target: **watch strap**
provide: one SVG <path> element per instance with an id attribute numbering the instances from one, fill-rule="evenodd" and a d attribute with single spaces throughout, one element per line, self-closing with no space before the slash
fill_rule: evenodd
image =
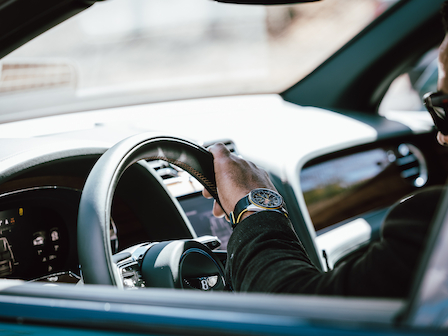
<path id="1" fill-rule="evenodd" d="M 234 229 L 241 220 L 243 214 L 248 211 L 252 212 L 271 211 L 277 212 L 283 214 L 288 217 L 287 211 L 285 210 L 284 205 L 277 208 L 265 208 L 256 205 L 250 201 L 250 193 L 249 193 L 238 201 L 235 207 L 234 211 L 229 214 L 232 229 Z"/>
<path id="2" fill-rule="evenodd" d="M 238 223 L 239 223 L 244 212 L 248 211 L 247 208 L 252 204 L 249 200 L 249 197 L 250 193 L 239 200 L 235 206 L 235 207 L 234 211 L 230 213 L 230 221 L 233 229 Z"/>

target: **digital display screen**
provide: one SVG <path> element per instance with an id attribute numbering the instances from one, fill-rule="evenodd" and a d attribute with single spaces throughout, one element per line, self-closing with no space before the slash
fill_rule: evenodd
<path id="1" fill-rule="evenodd" d="M 57 271 L 64 265 L 65 259 L 68 253 L 68 239 L 66 230 L 60 215 L 53 210 L 41 207 L 26 206 L 0 211 L 0 277 L 4 277 L 28 279 L 33 278 Z"/>
<path id="2" fill-rule="evenodd" d="M 415 181 L 419 173 L 419 164 L 415 155 L 410 152 L 409 148 L 405 143 L 401 145 L 365 150 L 305 166 L 300 173 L 300 182 L 307 208 L 316 231 L 323 229 L 329 226 L 377 209 L 388 207 L 402 197 L 412 192 L 417 185 Z"/>
<path id="3" fill-rule="evenodd" d="M 4 277 L 12 274 L 15 263 L 14 255 L 9 241 L 8 240 L 7 235 L 8 237 L 16 225 L 19 216 L 19 212 L 23 214 L 23 210 L 21 207 L 19 211 L 14 210 L 0 211 L 0 277 Z"/>
<path id="4" fill-rule="evenodd" d="M 358 153 L 317 164 L 303 169 L 300 176 L 301 186 L 308 204 L 316 201 L 314 199 L 324 199 L 333 196 L 331 191 L 341 192 L 355 187 L 366 181 L 370 180 L 382 172 L 390 163 L 387 153 L 381 149 L 366 151 L 367 152 Z"/>
<path id="5" fill-rule="evenodd" d="M 214 217 L 212 212 L 213 204 L 213 200 L 204 198 L 200 192 L 179 198 L 179 202 L 184 210 L 198 237 L 199 236 L 208 235 L 217 236 L 221 242 L 220 250 L 226 250 L 228 241 L 232 232 L 230 224 L 226 220 L 225 218 L 218 218 Z"/>

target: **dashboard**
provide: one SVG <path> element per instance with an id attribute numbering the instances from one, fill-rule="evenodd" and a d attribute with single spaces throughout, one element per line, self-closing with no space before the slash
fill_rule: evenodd
<path id="1" fill-rule="evenodd" d="M 131 135 L 153 129 L 154 135 L 167 134 L 156 129 L 166 127 L 166 117 L 157 118 L 170 110 L 170 133 L 181 137 L 188 123 L 188 134 L 196 134 L 194 141 L 204 145 L 231 139 L 227 144 L 239 155 L 267 169 L 280 193 L 284 195 L 293 224 L 304 245 L 316 264 L 322 261 L 320 251 L 329 247 L 319 242 L 328 232 L 336 232 L 335 228 L 379 210 L 385 210 L 401 197 L 417 189 L 445 182 L 448 165 L 448 151 L 436 144 L 431 127 L 412 131 L 394 123 L 384 134 L 364 123 L 332 112 L 288 104 L 275 95 L 221 98 L 121 108 L 111 110 L 71 114 L 0 125 L 0 185 L 0 277 L 28 280 L 78 282 L 80 275 L 77 253 L 77 234 L 76 229 L 78 205 L 85 180 L 96 161 L 110 146 Z M 128 168 L 117 187 L 111 209 L 111 249 L 119 252 L 134 245 L 176 239 L 189 239 L 204 235 L 218 236 L 221 243 L 220 251 L 225 251 L 231 231 L 224 219 L 214 218 L 211 213 L 212 201 L 202 197 L 200 188 L 169 165 L 158 167 L 147 162 L 140 162 Z M 192 226 L 172 222 L 167 217 L 168 209 L 161 205 L 155 190 L 160 187 L 160 178 L 183 208 Z M 253 145 L 253 136 L 264 126 L 263 115 L 269 116 L 273 109 L 283 118 L 273 119 L 271 137 L 279 141 L 268 141 L 261 146 Z M 191 120 L 205 120 L 211 109 L 214 119 L 223 120 L 219 128 L 204 127 L 203 121 L 191 124 Z M 313 126 L 318 124 L 333 142 L 329 143 Z M 251 110 L 261 116 L 259 121 L 251 119 Z M 232 117 L 242 120 L 237 126 L 232 122 Z M 369 232 L 365 242 L 373 238 L 373 233 Z M 290 120 L 286 125 L 281 119 Z M 248 130 L 246 124 L 254 126 Z"/>
<path id="2" fill-rule="evenodd" d="M 21 188 L 4 192 L 0 197 L 0 277 L 5 278 L 32 281 L 76 283 L 81 280 L 81 272 L 79 266 L 77 250 L 77 218 L 83 180 L 87 177 L 88 169 L 98 157 L 88 159 L 80 158 L 75 163 L 70 159 L 69 163 L 57 162 L 49 166 L 39 167 L 2 185 L 3 190 Z M 220 242 L 210 241 L 209 247 L 225 249 L 231 231 L 227 222 L 221 218 L 214 218 L 211 212 L 213 201 L 204 198 L 199 190 L 179 197 L 179 201 L 194 228 L 194 233 L 185 234 L 185 229 L 173 228 L 169 231 L 169 225 L 165 225 L 166 231 L 160 232 L 145 214 L 135 208 L 138 199 L 143 198 L 149 205 L 153 202 L 135 187 L 136 182 L 154 178 L 148 170 L 134 167 L 123 178 L 123 182 L 131 185 L 119 185 L 112 206 L 112 220 L 110 224 L 111 250 L 113 254 L 135 245 L 148 242 L 156 242 L 176 238 L 189 238 L 197 236 L 220 236 Z M 52 177 L 47 174 L 55 168 L 61 175 Z M 72 170 L 74 164 L 76 168 L 76 173 Z M 136 179 L 130 178 L 136 174 Z"/>
<path id="3" fill-rule="evenodd" d="M 77 283 L 81 278 L 77 253 L 77 215 L 82 186 L 92 165 L 99 156 L 58 161 L 35 168 L 3 184 L 0 200 L 0 277 L 36 281 Z M 419 188 L 443 182 L 447 174 L 438 174 L 434 166 L 448 166 L 448 155 L 443 148 L 432 145 L 431 135 L 413 137 L 412 143 L 400 141 L 409 139 L 394 139 L 373 145 L 361 146 L 318 157 L 308 162 L 300 171 L 300 180 L 306 205 L 318 235 L 353 218 L 358 218 L 374 210 L 387 208 L 398 199 Z M 197 236 L 209 235 L 218 237 L 221 245 L 216 249 L 224 252 L 232 230 L 224 218 L 214 218 L 211 212 L 213 201 L 203 198 L 199 184 L 193 183 L 187 173 L 166 163 L 152 162 L 149 168 L 163 179 L 165 185 L 178 200 L 190 221 Z M 145 219 L 134 207 L 136 198 L 142 198 L 142 193 L 133 187 L 152 176 L 147 168 L 135 170 L 124 176 L 124 183 L 132 185 L 118 187 L 113 204 L 110 231 L 112 252 L 116 253 L 137 244 L 160 241 L 169 238 L 151 229 L 154 224 L 145 225 Z M 50 175 L 51 171 L 58 171 L 58 175 Z M 237 147 L 232 141 L 227 146 Z M 130 179 L 135 173 L 137 178 Z M 172 237 L 176 234 L 173 227 Z"/>
<path id="4" fill-rule="evenodd" d="M 445 151 L 434 146 L 430 137 L 415 137 L 410 144 L 399 139 L 375 144 L 375 146 L 363 146 L 327 156 L 323 156 L 307 162 L 300 173 L 301 186 L 306 204 L 314 226 L 317 232 L 332 225 L 374 210 L 387 208 L 398 200 L 418 189 L 428 185 L 443 184 L 446 178 L 446 174 L 434 168 L 447 166 L 447 156 Z"/>

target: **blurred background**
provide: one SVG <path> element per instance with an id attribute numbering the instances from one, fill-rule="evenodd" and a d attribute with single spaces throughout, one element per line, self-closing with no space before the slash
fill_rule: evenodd
<path id="1" fill-rule="evenodd" d="M 28 109 L 44 108 L 50 105 L 71 105 L 82 102 L 76 109 L 83 109 L 190 98 L 237 94 L 281 92 L 305 76 L 395 2 L 390 0 L 332 0 L 289 6 L 251 6 L 222 4 L 206 0 L 109 0 L 97 3 L 87 10 L 35 39 L 1 60 L 0 105 L 2 113 L 11 113 Z M 24 93 L 28 99 L 22 99 Z"/>

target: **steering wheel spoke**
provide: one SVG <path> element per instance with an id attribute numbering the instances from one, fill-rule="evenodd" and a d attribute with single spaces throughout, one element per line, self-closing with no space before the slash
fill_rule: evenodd
<path id="1" fill-rule="evenodd" d="M 129 248 L 112 257 L 117 267 L 122 280 L 123 286 L 125 289 L 148 287 L 194 289 L 205 291 L 216 290 L 224 290 L 225 286 L 223 267 L 220 261 L 207 246 L 201 243 L 197 240 L 177 240 L 157 243 L 142 243 Z M 206 241 L 211 241 L 208 236 Z"/>
<path id="2" fill-rule="evenodd" d="M 112 256 L 113 261 L 116 265 L 118 269 L 118 273 L 120 274 L 123 285 L 124 288 L 128 289 L 146 287 L 145 282 L 141 274 L 141 265 L 143 258 L 146 253 L 148 249 L 156 243 L 143 243 L 131 247 L 119 253 Z"/>

